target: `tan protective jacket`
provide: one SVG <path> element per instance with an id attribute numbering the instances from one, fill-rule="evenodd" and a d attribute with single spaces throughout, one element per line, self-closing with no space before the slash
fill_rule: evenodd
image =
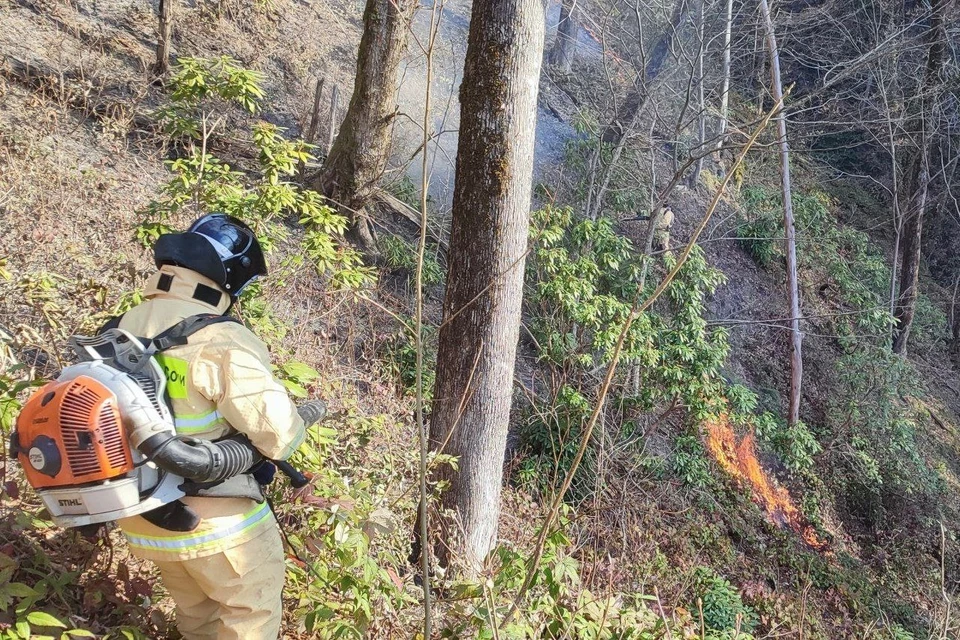
<path id="1" fill-rule="evenodd" d="M 671 228 L 674 221 L 674 214 L 669 207 L 664 207 L 659 210 L 654 220 L 655 227 L 654 236 L 654 240 L 655 248 L 659 250 L 665 249 L 669 249 Z"/>
<path id="2" fill-rule="evenodd" d="M 257 449 L 270 459 L 286 460 L 306 438 L 304 425 L 285 389 L 271 374 L 268 347 L 250 331 L 238 323 L 222 323 L 206 327 L 190 337 L 187 345 L 173 348 L 158 355 L 157 359 L 166 372 L 170 397 L 178 434 L 213 440 L 239 432 L 246 435 Z M 181 500 L 202 518 L 198 528 L 188 533 L 166 531 L 137 516 L 119 521 L 134 555 L 154 561 L 177 561 L 213 555 L 257 537 L 276 524 L 268 504 L 245 498 L 186 497 Z M 205 313 L 222 314 L 229 308 L 230 298 L 214 282 L 193 271 L 166 265 L 150 280 L 145 293 L 148 300 L 127 312 L 120 321 L 119 327 L 139 337 L 152 338 L 187 317 Z"/>

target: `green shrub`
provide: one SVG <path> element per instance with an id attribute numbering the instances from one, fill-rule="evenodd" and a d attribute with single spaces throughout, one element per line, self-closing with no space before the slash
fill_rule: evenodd
<path id="1" fill-rule="evenodd" d="M 746 209 L 746 216 L 740 217 L 735 231 L 739 244 L 754 260 L 760 267 L 767 267 L 776 259 L 782 256 L 782 242 L 778 240 L 783 236 L 782 225 L 775 204 L 779 202 L 777 194 L 762 187 L 752 186 L 743 189 L 741 196 Z"/>
<path id="2" fill-rule="evenodd" d="M 822 447 L 803 421 L 798 421 L 793 427 L 789 427 L 784 420 L 768 412 L 764 412 L 755 418 L 753 422 L 757 434 L 761 441 L 769 445 L 786 467 L 795 472 L 801 472 L 810 469 L 814 463 L 814 457 L 822 451 Z"/>
<path id="3" fill-rule="evenodd" d="M 589 418 L 592 406 L 589 400 L 574 388 L 564 385 L 559 390 L 550 406 L 533 406 L 521 422 L 520 437 L 528 451 L 518 471 L 518 481 L 534 491 L 549 494 L 550 489 L 568 473 L 581 442 L 583 430 Z M 575 476 L 568 496 L 576 501 L 585 497 L 592 487 L 593 470 L 592 456 L 586 455 Z"/>
<path id="4" fill-rule="evenodd" d="M 930 349 L 938 346 L 942 346 L 949 334 L 948 320 L 946 315 L 941 309 L 934 305 L 932 301 L 928 296 L 920 294 L 917 298 L 914 321 L 911 327 L 910 338 L 910 343 L 913 350 L 924 349 Z"/>
<path id="5" fill-rule="evenodd" d="M 942 490 L 938 477 L 926 464 L 917 441 L 917 415 L 904 399 L 923 393 L 917 384 L 918 376 L 909 363 L 891 352 L 889 348 L 863 345 L 838 359 L 838 383 L 830 400 L 828 424 L 835 440 L 833 451 L 835 483 L 853 503 L 852 507 L 870 521 L 876 522 L 882 515 L 884 495 L 932 496 Z"/>
<path id="6" fill-rule="evenodd" d="M 520 468 L 525 482 L 540 473 L 540 487 L 553 478 L 563 478 L 581 441 L 580 435 L 591 412 L 597 382 L 595 371 L 610 362 L 618 339 L 635 300 L 651 294 L 654 286 L 638 291 L 644 272 L 653 267 L 653 261 L 640 255 L 629 240 L 615 232 L 611 219 L 588 220 L 575 215 L 570 208 L 547 207 L 534 213 L 534 251 L 528 265 L 526 301 L 531 318 L 530 331 L 536 342 L 538 360 L 551 372 L 554 383 L 545 399 L 531 408 L 521 430 L 523 442 L 532 458 Z M 621 361 L 635 364 L 640 370 L 639 394 L 629 400 L 646 411 L 671 402 L 684 405 L 696 420 L 715 413 L 721 409 L 724 384 L 719 371 L 729 349 L 725 330 L 707 326 L 706 299 L 723 282 L 722 274 L 708 265 L 702 251 L 696 246 L 654 310 L 644 313 L 634 320 L 622 346 Z M 576 497 L 591 486 L 589 449 L 583 467 L 575 480 Z M 674 256 L 664 256 L 665 268 L 673 267 Z"/>
<path id="7" fill-rule="evenodd" d="M 738 591 L 731 583 L 716 573 L 713 569 L 706 567 L 698 567 L 694 574 L 694 587 L 696 598 L 701 602 L 704 626 L 717 631 L 728 631 L 736 629 L 751 633 L 757 622 L 755 612 L 748 606 L 744 604 Z M 692 606 L 690 610 L 697 611 L 698 606 Z"/>
<path id="8" fill-rule="evenodd" d="M 672 466 L 674 474 L 686 484 L 701 489 L 711 488 L 714 482 L 706 452 L 699 437 L 692 435 L 682 435 L 676 441 L 672 457 Z"/>
<path id="9" fill-rule="evenodd" d="M 184 149 L 179 158 L 165 162 L 174 176 L 162 187 L 160 197 L 152 201 L 140 212 L 144 219 L 136 229 L 137 239 L 147 246 L 170 229 L 169 224 L 173 217 L 219 211 L 240 218 L 252 226 L 266 252 L 291 236 L 283 218 L 296 214 L 304 231 L 304 240 L 290 263 L 295 266 L 307 260 L 336 286 L 359 287 L 373 280 L 371 270 L 363 266 L 358 252 L 348 246 L 337 244 L 336 239 L 346 229 L 347 220 L 325 204 L 321 194 L 301 187 L 291 180 L 300 164 L 311 159 L 310 146 L 301 140 L 292 141 L 285 138 L 283 129 L 262 120 L 251 125 L 249 142 L 257 158 L 255 171 L 241 172 L 209 151 L 210 144 L 232 114 L 238 117 L 258 112 L 263 94 L 261 74 L 242 68 L 229 57 L 214 59 L 180 58 L 167 84 L 170 101 L 156 113 L 172 143 Z"/>
<path id="10" fill-rule="evenodd" d="M 412 395 L 416 393 L 416 370 L 417 354 L 415 336 L 409 327 L 405 327 L 402 331 L 393 336 L 387 343 L 384 350 L 384 360 L 391 374 L 399 383 L 404 393 Z M 428 405 L 432 399 L 435 384 L 436 370 L 436 328 L 429 325 L 423 325 L 422 384 L 422 396 Z"/>
<path id="11" fill-rule="evenodd" d="M 417 249 L 401 237 L 389 233 L 378 238 L 378 247 L 387 266 L 392 269 L 405 271 L 412 280 L 417 269 L 418 257 Z M 425 252 L 423 261 L 422 276 L 423 284 L 427 286 L 437 285 L 442 283 L 445 275 L 442 267 L 434 254 L 430 252 Z"/>

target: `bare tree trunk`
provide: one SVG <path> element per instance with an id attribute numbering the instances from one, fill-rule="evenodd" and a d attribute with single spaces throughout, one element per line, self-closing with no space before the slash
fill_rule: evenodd
<path id="1" fill-rule="evenodd" d="M 778 131 L 778 143 L 780 147 L 787 265 L 787 280 L 790 309 L 792 342 L 791 361 L 791 375 L 788 420 L 788 426 L 793 427 L 799 420 L 802 374 L 802 334 L 800 330 L 800 309 L 794 217 L 793 215 L 789 147 L 787 138 L 786 117 L 783 108 L 777 117 Z M 771 70 L 771 87 L 773 98 L 778 103 L 782 102 L 783 96 L 778 49 L 775 32 L 767 0 L 760 0 L 760 9 L 766 32 L 766 38 Z"/>
<path id="2" fill-rule="evenodd" d="M 545 18 L 543 0 L 474 0 L 463 79 L 460 88 L 461 113 L 447 282 L 438 350 L 435 399 L 430 428 L 432 446 L 459 458 L 459 472 L 445 466 L 437 473 L 451 484 L 442 497 L 444 507 L 455 512 L 456 521 L 447 521 L 444 541 L 455 544 L 457 549 L 438 549 L 438 560 L 447 565 L 453 557 L 464 559 L 467 571 L 478 571 L 496 542 L 502 474 L 513 387 L 512 380 L 518 339 L 530 206 L 538 82 L 544 42 Z"/>
<path id="3" fill-rule="evenodd" d="M 733 0 L 726 0 L 726 17 L 724 37 L 724 45 L 722 63 L 722 79 L 719 133 L 717 143 L 717 159 L 719 163 L 719 152 L 725 142 L 729 115 L 729 100 L 731 65 L 731 43 L 733 12 Z"/>
<path id="4" fill-rule="evenodd" d="M 333 147 L 336 136 L 337 128 L 337 116 L 339 108 L 339 85 L 334 83 L 331 93 L 329 116 L 329 126 L 326 147 L 326 152 L 328 155 Z"/>
<path id="5" fill-rule="evenodd" d="M 548 61 L 550 65 L 565 73 L 570 73 L 577 45 L 578 25 L 575 15 L 576 0 L 563 0 L 561 5 L 560 14 L 556 38 L 549 54 Z"/>
<path id="6" fill-rule="evenodd" d="M 317 77 L 315 85 L 314 97 L 310 114 L 306 122 L 306 129 L 304 133 L 303 139 L 306 143 L 311 144 L 315 143 L 320 117 L 320 113 L 321 101 L 324 83 L 324 78 Z M 306 168 L 306 162 L 301 160 L 298 164 L 298 174 L 302 181 Z"/>
<path id="7" fill-rule="evenodd" d="M 895 316 L 897 328 L 893 344 L 893 351 L 901 355 L 905 352 L 912 323 L 914 318 L 918 291 L 918 282 L 923 221 L 926 209 L 930 180 L 927 153 L 925 147 L 919 153 L 914 162 L 916 168 L 912 169 L 913 179 L 912 197 L 905 216 L 905 231 L 902 243 L 902 264 L 900 278 L 899 294 Z"/>
<path id="8" fill-rule="evenodd" d="M 960 366 L 960 313 L 957 312 L 957 302 L 958 288 L 960 288 L 960 274 L 958 274 L 955 280 L 951 305 L 950 317 L 951 337 L 949 344 L 949 351 L 955 368 Z"/>
<path id="9" fill-rule="evenodd" d="M 612 153 L 610 162 L 605 166 L 603 177 L 596 195 L 592 200 L 588 198 L 588 208 L 592 201 L 592 207 L 587 212 L 587 216 L 592 220 L 596 220 L 601 212 L 605 195 L 613 175 L 615 169 L 628 140 L 628 133 L 634 130 L 638 124 L 639 118 L 641 113 L 639 110 L 633 114 L 633 119 L 628 123 L 623 135 L 620 136 Z"/>
<path id="10" fill-rule="evenodd" d="M 321 102 L 324 83 L 324 78 L 317 77 L 315 85 L 314 98 L 311 113 L 307 123 L 307 129 L 304 136 L 304 141 L 310 144 L 315 142 L 319 125 Z"/>
<path id="11" fill-rule="evenodd" d="M 616 144 L 627 132 L 626 124 L 633 121 L 637 113 L 643 109 L 649 97 L 650 84 L 659 76 L 680 26 L 685 19 L 689 9 L 689 0 L 677 0 L 671 18 L 657 42 L 648 55 L 643 69 L 637 76 L 634 89 L 630 92 L 619 109 L 614 121 L 607 125 L 602 135 L 604 142 Z"/>
<path id="12" fill-rule="evenodd" d="M 156 61 L 154 69 L 155 75 L 162 76 L 166 74 L 169 70 L 169 65 L 170 49 L 172 33 L 172 8 L 173 0 L 159 0 L 159 14 L 158 37 L 156 53 Z"/>
<path id="13" fill-rule="evenodd" d="M 889 312 L 891 317 L 895 317 L 897 293 L 897 284 L 901 241 L 903 230 L 903 219 L 900 206 L 901 193 L 899 176 L 900 168 L 897 152 L 897 142 L 893 127 L 893 120 L 885 91 L 880 90 L 881 95 L 884 101 L 885 111 L 887 115 L 886 122 L 890 153 L 891 175 L 892 214 L 895 237 L 893 252 L 893 260 L 890 279 Z M 895 334 L 895 326 L 891 326 L 888 336 L 891 342 Z"/>
<path id="14" fill-rule="evenodd" d="M 900 354 L 905 353 L 916 308 L 923 220 L 927 204 L 930 178 L 929 163 L 938 141 L 933 121 L 935 116 L 942 71 L 946 57 L 946 37 L 945 18 L 948 14 L 948 6 L 955 3 L 951 0 L 933 0 L 931 8 L 932 12 L 927 38 L 928 48 L 925 75 L 922 88 L 923 104 L 918 117 L 909 129 L 922 132 L 921 142 L 912 162 L 908 178 L 911 189 L 910 205 L 904 215 L 905 230 L 902 245 L 901 272 L 899 294 L 895 316 L 897 328 L 893 343 L 893 352 Z"/>
<path id="15" fill-rule="evenodd" d="M 698 32 L 698 46 L 696 72 L 697 76 L 697 92 L 698 126 L 697 151 L 699 155 L 689 179 L 689 185 L 694 188 L 698 182 L 703 165 L 703 154 L 702 150 L 706 137 L 706 113 L 704 89 L 704 59 L 706 43 L 705 38 L 705 1 L 700 3 L 697 28 Z"/>
<path id="16" fill-rule="evenodd" d="M 396 97 L 399 65 L 406 45 L 406 34 L 416 3 L 412 0 L 367 0 L 364 15 L 364 29 L 359 48 L 356 77 L 353 94 L 339 133 L 313 186 L 324 194 L 350 221 L 349 238 L 367 253 L 375 253 L 372 226 L 365 213 L 365 208 L 384 171 L 388 157 L 393 119 L 397 108 Z"/>

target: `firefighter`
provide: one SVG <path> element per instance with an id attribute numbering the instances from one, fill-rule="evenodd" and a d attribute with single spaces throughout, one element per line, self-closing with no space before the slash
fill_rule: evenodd
<path id="1" fill-rule="evenodd" d="M 156 563 L 164 585 L 176 603 L 178 629 L 186 640 L 276 640 L 280 633 L 285 562 L 279 526 L 261 492 L 260 479 L 241 473 L 214 489 L 180 499 L 201 518 L 199 526 L 188 532 L 168 530 L 138 515 L 118 522 L 133 554 Z M 241 433 L 268 459 L 286 460 L 305 439 L 305 425 L 283 386 L 272 377 L 267 346 L 240 323 L 225 322 L 200 329 L 184 346 L 174 347 L 156 356 L 165 371 L 178 435 L 214 440 Z M 201 217 L 183 233 L 161 235 L 155 247 L 156 274 L 148 282 L 143 303 L 122 315 L 118 327 L 138 336 L 154 336 L 187 317 L 202 314 L 225 314 L 245 287 L 267 271 L 264 256 L 253 231 L 241 221 L 218 212 Z"/>
<path id="2" fill-rule="evenodd" d="M 671 229 L 674 219 L 674 213 L 669 205 L 660 209 L 654 222 L 655 229 L 654 234 L 653 250 L 668 252 L 671 250 L 670 243 L 670 235 Z"/>
<path id="3" fill-rule="evenodd" d="M 652 219 L 654 229 L 653 242 L 653 250 L 667 252 L 671 251 L 670 242 L 670 234 L 674 218 L 674 213 L 669 205 L 659 209 L 656 214 Z M 631 218 L 623 219 L 624 222 L 652 220 L 650 215 L 639 215 Z"/>

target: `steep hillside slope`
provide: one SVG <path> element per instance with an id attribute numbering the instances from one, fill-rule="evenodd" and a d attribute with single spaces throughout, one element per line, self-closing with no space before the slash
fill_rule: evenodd
<path id="1" fill-rule="evenodd" d="M 757 638 L 954 638 L 941 618 L 960 581 L 960 550 L 955 534 L 960 508 L 960 384 L 947 356 L 944 314 L 951 295 L 925 278 L 926 305 L 909 361 L 884 360 L 876 353 L 869 296 L 856 285 L 884 273 L 856 266 L 891 253 L 891 240 L 856 216 L 854 206 L 885 206 L 854 181 L 834 182 L 823 166 L 803 161 L 796 181 L 809 206 L 800 228 L 805 343 L 804 432 L 748 423 L 716 431 L 676 403 L 645 412 L 626 392 L 611 403 L 598 443 L 593 489 L 566 513 L 566 534 L 551 538 L 551 566 L 541 578 L 551 595 L 529 606 L 541 637 L 591 637 L 588 630 L 545 631 L 554 620 L 604 621 L 614 609 L 658 639 L 671 629 L 692 638 L 736 638 L 703 630 L 703 607 L 754 630 Z M 134 238 L 144 210 L 171 175 L 163 163 L 181 152 L 162 132 L 152 112 L 166 99 L 163 88 L 149 83 L 156 8 L 148 2 L 0 0 L 0 328 L 13 337 L 13 355 L 43 378 L 61 368 L 65 337 L 92 330 L 109 315 L 128 306 L 153 269 L 148 251 Z M 415 503 L 416 455 L 410 393 L 411 351 L 403 325 L 410 311 L 409 265 L 398 260 L 381 268 L 379 284 L 359 295 L 338 290 L 297 259 L 305 232 L 294 216 L 284 217 L 290 236 L 273 250 L 264 306 L 240 307 L 239 314 L 271 333 L 280 376 L 329 402 L 337 435 L 318 434 L 307 460 L 327 484 L 308 504 L 292 504 L 278 487 L 277 511 L 301 557 L 289 556 L 286 634 L 310 638 L 312 625 L 341 620 L 349 631 L 384 638 L 411 637 L 422 615 L 417 582 L 405 563 Z M 248 126 L 260 118 L 299 135 L 309 118 L 316 78 L 341 86 L 341 113 L 348 96 L 361 25 L 359 2 L 225 1 L 177 5 L 174 50 L 179 56 L 229 56 L 264 74 L 264 111 L 253 117 L 231 113 L 214 150 L 243 171 L 257 172 Z M 171 605 L 150 568 L 131 561 L 117 533 L 93 543 L 49 527 L 6 456 L 0 507 L 0 594 L 11 580 L 36 586 L 40 605 L 80 628 L 118 637 L 174 637 Z M 784 283 L 775 230 L 761 233 L 775 216 L 778 176 L 765 150 L 754 152 L 701 239 L 707 261 L 727 278 L 707 301 L 707 326 L 727 329 L 730 352 L 722 376 L 755 394 L 756 413 L 783 414 L 788 383 Z M 503 596 L 505 610 L 531 544 L 549 479 L 524 475 L 530 445 L 524 434 L 547 374 L 528 325 L 522 344 L 515 417 L 497 572 L 484 587 L 457 585 L 441 595 L 438 607 L 454 636 L 487 625 L 486 597 Z M 584 35 L 578 74 L 542 80 L 537 204 L 582 206 L 578 184 L 586 151 L 574 127 L 608 116 L 592 98 L 603 78 L 597 44 Z M 444 30 L 451 46 L 438 76 L 437 129 L 455 128 L 455 90 L 466 27 L 466 3 L 452 3 Z M 674 245 L 689 239 L 718 183 L 719 167 L 710 162 L 699 185 L 674 191 Z M 603 212 L 615 220 L 630 217 L 671 172 L 666 151 L 650 176 L 642 166 L 614 186 L 626 205 Z M 415 126 L 398 127 L 391 177 L 397 195 L 410 198 L 411 183 L 399 179 L 419 142 Z M 442 219 L 456 137 L 449 131 L 437 146 L 435 213 Z M 420 60 L 411 52 L 400 108 L 414 110 L 422 89 Z M 410 223 L 384 212 L 384 235 L 406 242 Z M 642 248 L 647 225 L 617 221 L 617 233 Z M 441 286 L 435 281 L 428 289 L 428 319 L 438 324 Z M 304 561 L 319 559 L 337 583 L 315 577 Z M 26 370 L 12 366 L 1 375 L 4 386 Z M 15 623 L 15 613 L 0 613 L 0 631 Z M 306 373 L 288 363 L 305 363 L 321 375 Z M 659 254 L 652 274 L 667 271 Z"/>

